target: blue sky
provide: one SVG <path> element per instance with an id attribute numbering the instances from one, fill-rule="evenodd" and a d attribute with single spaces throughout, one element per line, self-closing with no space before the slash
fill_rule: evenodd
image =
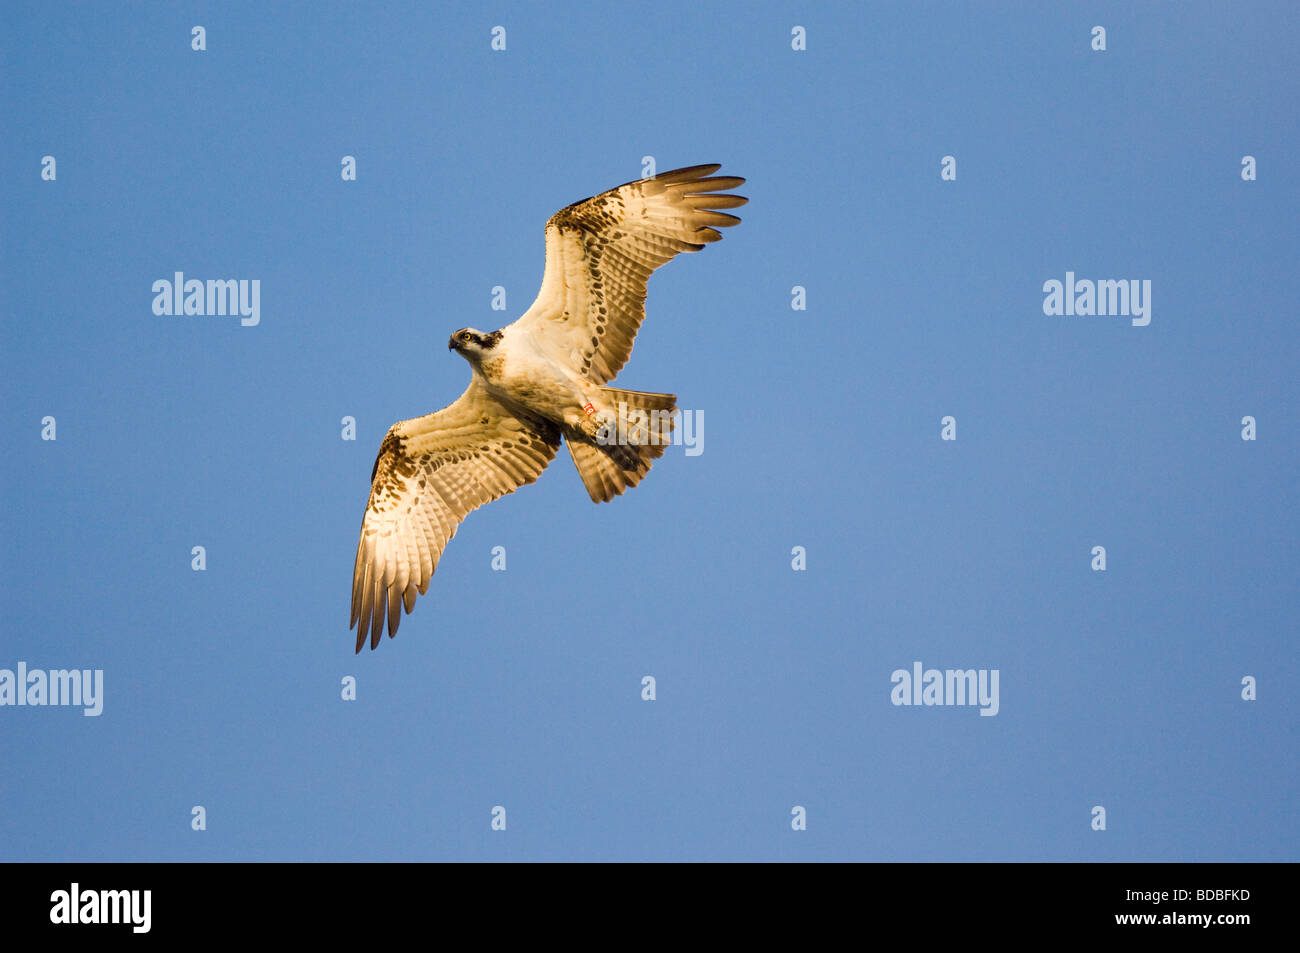
<path id="1" fill-rule="evenodd" d="M 672 859 L 705 860 L 1297 860 L 1297 343 L 1295 296 L 1300 15 L 1292 4 L 709 4 L 668 2 L 634 12 L 618 6 L 252 4 L 3 6 L 3 117 L 4 605 L 0 667 L 102 669 L 104 710 L 0 706 L 0 857 L 7 860 Z M 538 483 L 470 515 L 397 638 L 355 657 L 347 621 L 352 563 L 374 455 L 390 423 L 441 408 L 464 390 L 469 368 L 444 345 L 457 327 L 498 328 L 526 309 L 541 281 L 543 222 L 562 205 L 641 175 L 645 155 L 661 170 L 709 161 L 748 179 L 742 225 L 651 278 L 646 322 L 618 386 L 673 393 L 704 418 L 703 454 L 671 448 L 636 490 L 595 507 L 563 451 Z M 154 315 L 152 284 L 174 274 L 260 281 L 260 319 Z M 1043 286 L 1076 277 L 1151 280 L 1151 321 L 1043 314 Z M 998 670 L 1000 708 L 891 705 L 892 672 L 924 667 Z M 357 181 L 341 180 L 342 156 L 356 156 Z M 1106 51 L 1089 48 L 1094 25 L 1106 27 Z"/>

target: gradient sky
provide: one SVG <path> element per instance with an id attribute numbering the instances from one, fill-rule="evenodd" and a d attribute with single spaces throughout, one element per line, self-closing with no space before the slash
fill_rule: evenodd
<path id="1" fill-rule="evenodd" d="M 1297 440 L 1300 436 L 1296 295 L 1300 11 L 1293 3 L 754 4 L 669 2 L 646 6 L 497 3 L 484 12 L 446 4 L 3 5 L 3 214 L 3 667 L 103 669 L 105 710 L 0 707 L 0 860 L 672 859 L 705 860 L 1297 860 Z M 347 625 L 352 564 L 375 451 L 391 422 L 436 410 L 462 393 L 469 368 L 444 346 L 452 329 L 501 327 L 528 307 L 543 273 L 542 224 L 560 206 L 641 175 L 644 155 L 662 170 L 709 161 L 748 179 L 742 225 L 651 278 L 646 322 L 619 386 L 672 393 L 705 418 L 702 455 L 671 448 L 634 492 L 594 507 L 564 450 L 538 483 L 469 516 L 398 637 L 356 657 Z M 262 321 L 153 315 L 151 284 L 174 274 L 260 280 Z M 891 673 L 923 665 L 1000 671 L 1000 709 L 893 706 Z M 1043 315 L 1043 282 L 1078 277 L 1152 281 L 1152 320 Z M 957 181 L 940 180 L 942 156 L 956 157 Z M 341 180 L 342 156 L 356 156 L 358 180 Z M 944 415 L 957 418 L 957 441 L 939 439 Z M 507 313 L 490 310 L 495 285 L 507 288 Z M 1256 156 L 1258 180 L 1242 181 L 1242 156 Z M 493 26 L 506 26 L 507 50 L 489 49 Z M 507 571 L 491 571 L 492 547 L 506 547 Z M 1242 677 L 1258 679 L 1258 701 L 1242 700 Z M 507 808 L 507 831 L 489 829 L 495 805 Z M 1096 24 L 1107 27 L 1107 51 L 1089 48 Z M 206 51 L 190 50 L 193 25 L 206 27 Z M 792 26 L 807 28 L 807 50 L 791 50 Z M 1106 807 L 1107 831 L 1090 829 L 1093 806 Z M 642 676 L 657 679 L 657 700 L 641 700 Z M 807 311 L 791 310 L 793 286 L 806 287 Z M 191 830 L 192 806 L 206 808 L 207 830 Z"/>

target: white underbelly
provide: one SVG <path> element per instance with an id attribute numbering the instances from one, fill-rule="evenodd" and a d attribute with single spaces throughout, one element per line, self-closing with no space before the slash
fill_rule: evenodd
<path id="1" fill-rule="evenodd" d="M 531 412 L 561 424 L 570 423 L 578 416 L 582 416 L 582 405 L 587 402 L 586 390 L 595 386 L 568 373 L 545 360 L 522 360 L 504 355 L 482 361 L 481 372 L 485 382 L 494 394 Z"/>

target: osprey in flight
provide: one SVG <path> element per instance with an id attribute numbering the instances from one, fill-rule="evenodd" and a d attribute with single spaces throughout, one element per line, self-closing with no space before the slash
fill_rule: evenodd
<path id="1" fill-rule="evenodd" d="M 378 645 L 386 618 L 389 637 L 396 635 L 402 608 L 411 613 L 417 594 L 425 594 L 444 547 L 469 512 L 536 479 L 555 455 L 563 436 L 591 500 L 602 503 L 638 484 L 663 451 L 676 396 L 605 387 L 628 361 L 644 312 L 648 277 L 680 252 L 693 252 L 722 237 L 716 229 L 739 224 L 740 218 L 720 211 L 745 205 L 747 198 L 720 192 L 742 185 L 744 178 L 712 175 L 721 166 L 709 164 L 675 170 L 623 185 L 561 209 L 546 223 L 546 265 L 538 297 L 514 323 L 488 334 L 468 327 L 455 332 L 447 345 L 469 363 L 473 377 L 463 395 L 441 411 L 394 424 L 381 442 L 355 560 L 350 627 L 358 625 L 357 653 L 369 635 L 372 649 Z M 611 439 L 611 420 L 631 410 L 634 423 L 631 439 Z M 641 421 L 661 422 L 647 433 Z"/>

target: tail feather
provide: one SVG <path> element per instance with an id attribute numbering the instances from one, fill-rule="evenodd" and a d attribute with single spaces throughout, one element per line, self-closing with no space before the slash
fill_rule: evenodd
<path id="1" fill-rule="evenodd" d="M 674 427 L 675 395 L 630 391 L 608 387 L 601 387 L 602 403 L 613 416 L 606 419 L 599 439 L 593 440 L 582 435 L 566 434 L 566 441 L 575 465 L 592 500 L 597 503 L 608 501 L 637 485 L 649 470 L 653 461 L 664 453 Z"/>

